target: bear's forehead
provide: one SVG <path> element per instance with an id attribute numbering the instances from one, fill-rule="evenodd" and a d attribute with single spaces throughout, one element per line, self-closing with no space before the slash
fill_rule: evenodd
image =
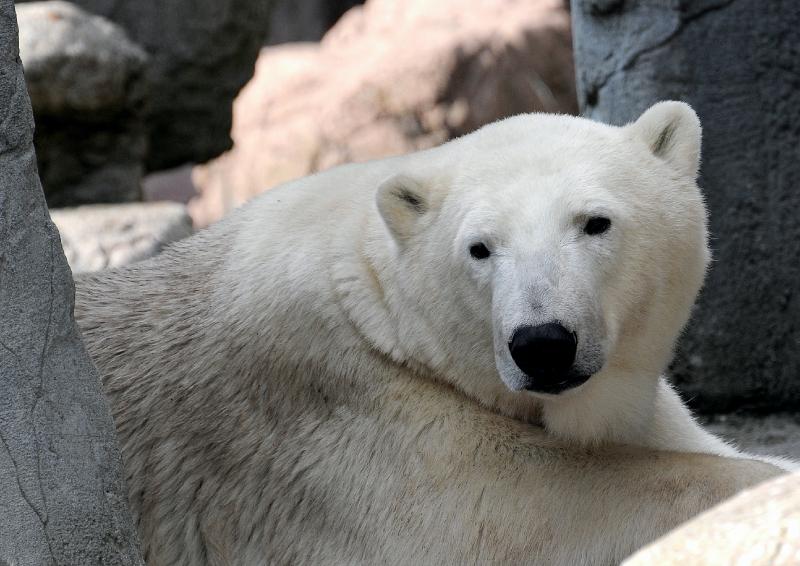
<path id="1" fill-rule="evenodd" d="M 464 146 L 456 149 L 462 155 L 460 160 L 463 167 L 474 175 L 494 175 L 500 178 L 518 176 L 546 176 L 594 171 L 597 175 L 622 173 L 627 169 L 635 169 L 636 156 L 640 149 L 618 128 L 576 117 L 530 114 L 510 118 L 480 129 L 464 139 Z"/>
<path id="2" fill-rule="evenodd" d="M 642 181 L 642 171 L 635 159 L 611 148 L 601 148 L 580 150 L 569 145 L 555 146 L 529 144 L 495 148 L 491 154 L 482 154 L 465 159 L 456 184 L 466 191 L 488 192 L 494 195 L 506 194 L 510 197 L 536 193 L 563 194 L 595 192 L 601 191 L 626 192 L 648 184 Z"/>
<path id="3" fill-rule="evenodd" d="M 459 209 L 466 207 L 467 215 L 487 219 L 528 218 L 535 222 L 540 222 L 547 216 L 557 217 L 579 213 L 595 213 L 617 211 L 622 212 L 630 207 L 626 203 L 630 201 L 625 192 L 614 187 L 607 187 L 601 180 L 586 178 L 576 175 L 567 177 L 552 175 L 528 180 L 522 179 L 497 183 L 493 186 L 483 185 L 466 198 L 460 199 Z"/>
<path id="4" fill-rule="evenodd" d="M 630 202 L 649 202 L 662 189 L 667 177 L 662 167 L 652 166 L 655 162 L 644 144 L 637 142 L 624 129 L 575 117 L 529 114 L 506 119 L 483 128 L 456 141 L 434 168 L 445 164 L 450 182 L 442 185 L 455 199 L 472 207 L 484 203 L 488 209 L 496 210 L 504 204 L 509 207 L 533 205 L 543 198 L 549 207 L 565 205 L 571 209 L 588 208 L 605 203 Z"/>
<path id="5" fill-rule="evenodd" d="M 525 114 L 508 118 L 486 126 L 471 134 L 477 144 L 486 147 L 511 144 L 530 144 L 540 146 L 568 144 L 577 148 L 587 145 L 616 145 L 623 141 L 620 128 L 574 116 L 543 114 Z"/>

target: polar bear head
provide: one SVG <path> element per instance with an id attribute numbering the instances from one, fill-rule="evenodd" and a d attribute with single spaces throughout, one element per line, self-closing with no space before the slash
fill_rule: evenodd
<path id="1" fill-rule="evenodd" d="M 687 104 L 665 101 L 650 108 L 637 121 L 620 128 L 574 117 L 538 114 L 509 118 L 407 161 L 407 170 L 386 180 L 376 192 L 377 208 L 391 237 L 402 306 L 398 311 L 408 351 L 468 392 L 481 397 L 501 395 L 486 381 L 505 384 L 504 392 L 526 390 L 541 398 L 569 395 L 608 373 L 659 376 L 670 359 L 676 338 L 686 322 L 709 261 L 705 206 L 697 184 L 701 132 L 698 118 Z"/>

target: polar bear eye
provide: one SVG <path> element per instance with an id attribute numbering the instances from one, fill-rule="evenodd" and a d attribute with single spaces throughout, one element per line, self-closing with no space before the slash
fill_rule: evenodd
<path id="1" fill-rule="evenodd" d="M 469 252 L 472 257 L 476 259 L 480 260 L 488 258 L 491 254 L 490 250 L 481 242 L 473 244 L 469 247 Z"/>
<path id="2" fill-rule="evenodd" d="M 611 225 L 610 219 L 603 217 L 591 217 L 586 223 L 583 229 L 584 233 L 588 235 L 599 235 L 607 231 Z"/>

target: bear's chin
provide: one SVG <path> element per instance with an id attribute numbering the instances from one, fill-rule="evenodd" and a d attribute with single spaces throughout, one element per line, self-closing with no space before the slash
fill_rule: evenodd
<path id="1" fill-rule="evenodd" d="M 574 391 L 579 388 L 591 378 L 593 374 L 587 374 L 575 372 L 570 372 L 561 379 L 541 376 L 528 378 L 529 380 L 523 389 L 527 392 L 534 395 L 551 396 L 567 394 Z"/>

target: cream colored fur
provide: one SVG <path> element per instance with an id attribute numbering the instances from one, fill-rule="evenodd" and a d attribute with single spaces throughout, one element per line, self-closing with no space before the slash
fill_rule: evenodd
<path id="1" fill-rule="evenodd" d="M 401 157 L 341 167 L 273 189 L 214 226 L 142 264 L 78 278 L 75 312 L 89 349 L 103 376 L 122 444 L 131 503 L 149 564 L 461 564 L 465 563 L 612 564 L 684 520 L 744 488 L 780 473 L 776 467 L 747 459 L 699 427 L 661 375 L 700 286 L 707 261 L 704 206 L 694 180 L 699 152 L 699 124 L 688 106 L 670 103 L 655 107 L 633 126 L 616 128 L 564 116 L 532 115 L 511 118 L 435 149 Z M 535 396 L 519 389 L 500 344 L 513 324 L 556 316 L 578 329 L 582 357 L 602 367 L 585 385 L 558 396 Z M 613 231 L 605 241 L 584 242 L 574 230 L 574 221 L 600 208 L 613 216 Z M 472 238 L 490 236 L 498 253 L 495 263 L 474 266 L 465 250 Z"/>

